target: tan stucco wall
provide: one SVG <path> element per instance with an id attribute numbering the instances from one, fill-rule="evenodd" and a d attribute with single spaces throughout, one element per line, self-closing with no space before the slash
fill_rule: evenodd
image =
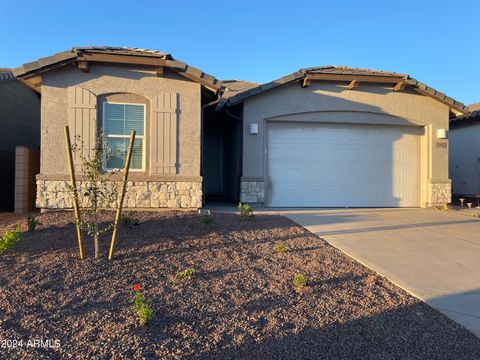
<path id="1" fill-rule="evenodd" d="M 346 86 L 338 83 L 315 82 L 303 89 L 298 82 L 277 88 L 246 100 L 243 109 L 244 118 L 243 141 L 243 182 L 263 181 L 265 176 L 265 157 L 266 141 L 265 126 L 268 121 L 291 121 L 360 123 L 422 126 L 426 129 L 421 141 L 421 206 L 430 206 L 432 197 L 428 184 L 449 183 L 448 172 L 448 148 L 444 147 L 446 140 L 436 140 L 436 129 L 449 129 L 449 110 L 447 106 L 435 100 L 412 91 L 393 92 L 391 87 L 369 84 L 361 84 L 355 90 L 348 90 Z M 258 135 L 249 134 L 250 123 L 257 123 L 259 127 Z"/>
<path id="2" fill-rule="evenodd" d="M 103 95 L 114 93 L 128 93 L 142 96 L 150 101 L 156 96 L 164 92 L 175 92 L 179 94 L 178 135 L 179 140 L 178 149 L 179 167 L 178 176 L 187 177 L 198 177 L 200 173 L 200 143 L 201 89 L 199 84 L 188 80 L 176 74 L 166 71 L 163 77 L 157 77 L 155 73 L 146 69 L 112 65 L 92 64 L 89 73 L 85 73 L 74 67 L 65 68 L 47 73 L 43 76 L 42 89 L 42 107 L 41 120 L 42 124 L 41 139 L 41 175 L 48 177 L 54 175 L 67 175 L 68 171 L 63 132 L 64 125 L 68 125 L 68 103 L 67 98 L 68 88 L 72 86 L 79 86 L 92 92 L 101 100 Z M 144 178 L 148 173 L 148 160 L 146 173 L 131 173 L 131 180 Z M 148 131 L 147 133 L 146 153 L 149 153 Z M 147 116 L 147 132 L 149 128 L 149 116 Z M 162 176 L 157 176 L 157 180 L 161 180 Z M 100 113 L 96 116 L 100 120 Z M 147 111 L 151 111 L 150 105 Z"/>

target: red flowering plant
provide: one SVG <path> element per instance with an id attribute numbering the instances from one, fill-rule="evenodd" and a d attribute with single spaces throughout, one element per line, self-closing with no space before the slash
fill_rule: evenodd
<path id="1" fill-rule="evenodd" d="M 144 325 L 153 318 L 153 311 L 147 303 L 146 303 L 144 294 L 141 292 L 142 286 L 137 283 L 133 285 L 134 296 L 132 300 L 134 310 L 137 314 L 140 326 Z"/>

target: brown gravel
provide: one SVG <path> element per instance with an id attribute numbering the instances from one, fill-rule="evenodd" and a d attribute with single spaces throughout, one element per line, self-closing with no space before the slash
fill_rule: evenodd
<path id="1" fill-rule="evenodd" d="M 242 221 L 234 214 L 215 214 L 215 225 L 202 225 L 198 215 L 191 213 L 144 213 L 134 214 L 140 225 L 121 229 L 115 261 L 93 260 L 91 240 L 87 247 L 88 260 L 77 261 L 75 233 L 71 213 L 49 213 L 38 216 L 42 224 L 35 233 L 26 233 L 17 250 L 5 253 L 0 259 L 0 345 L 4 345 L 6 339 L 24 341 L 23 347 L 0 349 L 0 358 L 51 359 L 60 358 L 131 359 L 168 358 L 322 359 L 480 359 L 480 340 L 452 321 L 364 267 L 302 228 L 279 216 L 259 216 L 253 220 Z M 142 283 L 147 301 L 155 311 L 154 319 L 144 327 L 138 327 L 131 306 L 132 284 Z M 308 288 L 298 293 L 292 289 L 291 278 L 298 272 L 304 273 L 311 279 Z M 61 341 L 58 348 L 26 347 L 25 342 L 36 339 Z M 174 280 L 174 273 L 192 266 L 197 272 L 191 281 Z M 291 251 L 276 254 L 271 247 L 279 243 L 287 245 Z M 103 252 L 107 251 L 108 239 L 103 240 Z"/>
<path id="2" fill-rule="evenodd" d="M 26 215 L 21 215 L 10 212 L 0 212 L 0 230 L 4 227 L 5 227 L 12 223 L 21 221 L 22 219 L 26 218 Z M 31 213 L 35 216 L 39 214 L 37 213 Z"/>

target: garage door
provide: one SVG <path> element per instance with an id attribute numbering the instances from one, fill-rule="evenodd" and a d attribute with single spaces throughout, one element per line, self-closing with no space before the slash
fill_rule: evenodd
<path id="1" fill-rule="evenodd" d="M 271 123 L 267 124 L 267 205 L 281 207 L 419 207 L 419 139 L 424 129 L 416 127 L 341 124 Z"/>

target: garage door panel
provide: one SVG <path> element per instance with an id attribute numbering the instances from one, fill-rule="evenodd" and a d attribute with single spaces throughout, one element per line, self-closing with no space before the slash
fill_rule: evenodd
<path id="1" fill-rule="evenodd" d="M 419 206 L 419 179 L 418 165 L 420 129 L 410 127 L 339 124 L 292 124 L 268 123 L 268 149 L 267 153 L 268 175 L 268 197 L 270 206 Z"/>

